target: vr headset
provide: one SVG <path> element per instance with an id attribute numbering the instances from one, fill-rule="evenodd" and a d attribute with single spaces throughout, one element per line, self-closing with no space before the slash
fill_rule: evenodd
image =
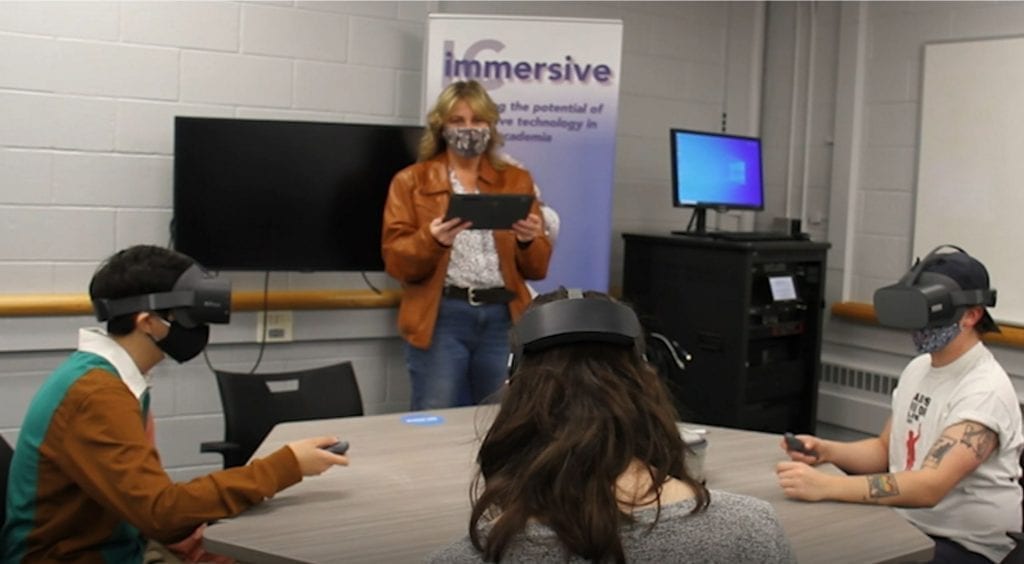
<path id="1" fill-rule="evenodd" d="M 632 346 L 641 334 L 641 324 L 632 309 L 617 302 L 595 299 L 585 299 L 580 289 L 569 289 L 568 294 L 569 299 L 555 301 L 533 307 L 523 315 L 513 329 L 515 346 L 510 361 L 510 366 L 513 373 L 524 353 L 529 353 L 564 344 L 584 342 L 595 342 L 626 346 Z"/>
<path id="2" fill-rule="evenodd" d="M 178 277 L 171 291 L 147 294 L 116 299 L 97 299 L 92 302 L 98 321 L 105 321 L 118 316 L 143 311 L 171 310 L 175 321 L 188 329 L 207 323 L 228 323 L 230 318 L 230 308 L 231 290 L 229 281 L 218 279 L 206 272 L 197 264 L 193 264 Z"/>
<path id="3" fill-rule="evenodd" d="M 941 245 L 933 250 L 923 259 L 918 259 L 909 271 L 895 284 L 877 289 L 874 295 L 874 306 L 880 323 L 885 326 L 903 329 L 915 330 L 946 325 L 956 322 L 968 308 L 975 306 L 995 306 L 997 291 L 989 288 L 964 290 L 955 279 L 939 272 L 925 271 L 926 267 L 936 259 L 945 255 L 938 252 L 945 247 L 953 248 L 969 258 L 964 249 L 951 245 Z"/>

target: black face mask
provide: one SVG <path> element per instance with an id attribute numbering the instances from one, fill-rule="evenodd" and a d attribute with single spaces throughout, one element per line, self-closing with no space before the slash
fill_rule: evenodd
<path id="1" fill-rule="evenodd" d="M 209 341 L 209 326 L 205 324 L 199 325 L 191 329 L 186 328 L 174 321 L 164 321 L 168 324 L 169 330 L 167 335 L 162 339 L 154 342 L 162 351 L 179 363 L 187 362 L 203 351 Z"/>

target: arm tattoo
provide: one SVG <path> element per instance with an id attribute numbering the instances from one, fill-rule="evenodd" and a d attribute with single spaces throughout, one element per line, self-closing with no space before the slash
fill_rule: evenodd
<path id="1" fill-rule="evenodd" d="M 894 475 L 890 474 L 876 474 L 867 476 L 868 488 L 868 494 L 867 501 L 872 501 L 881 498 L 895 496 L 900 494 L 899 488 Z"/>
<path id="2" fill-rule="evenodd" d="M 942 460 L 949 451 L 957 444 L 957 440 L 944 434 L 935 443 L 922 464 L 923 468 L 938 468 Z"/>
<path id="3" fill-rule="evenodd" d="M 964 425 L 964 432 L 960 442 L 969 448 L 975 455 L 978 460 L 981 461 L 987 458 L 995 448 L 998 443 L 997 436 L 993 431 L 982 425 L 972 422 L 966 422 Z"/>

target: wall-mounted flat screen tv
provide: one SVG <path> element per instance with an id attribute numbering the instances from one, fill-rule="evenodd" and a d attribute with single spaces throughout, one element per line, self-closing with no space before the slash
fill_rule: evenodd
<path id="1" fill-rule="evenodd" d="M 380 252 L 382 214 L 390 182 L 395 173 L 414 162 L 422 127 L 404 126 L 211 118 L 181 117 L 175 118 L 173 219 L 172 232 L 175 248 L 214 270 L 335 271 L 365 271 L 384 270 Z"/>

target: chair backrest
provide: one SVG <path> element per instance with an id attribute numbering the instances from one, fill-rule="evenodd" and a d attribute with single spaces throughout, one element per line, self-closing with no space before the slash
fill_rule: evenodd
<path id="1" fill-rule="evenodd" d="M 10 466 L 13 458 L 13 450 L 4 438 L 0 435 L 0 529 L 4 525 L 5 519 L 7 485 Z"/>
<path id="2" fill-rule="evenodd" d="M 362 401 L 351 361 L 327 366 L 284 373 L 253 374 L 215 371 L 223 405 L 225 428 L 225 441 L 239 444 L 241 448 L 233 452 L 225 453 L 224 468 L 244 465 L 277 423 L 364 415 Z"/>

